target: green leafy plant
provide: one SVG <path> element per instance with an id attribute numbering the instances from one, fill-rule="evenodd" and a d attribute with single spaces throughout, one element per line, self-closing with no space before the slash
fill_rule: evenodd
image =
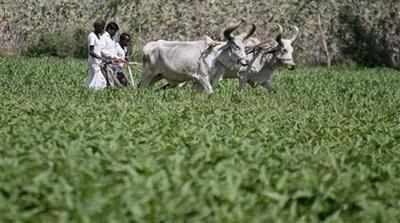
<path id="1" fill-rule="evenodd" d="M 0 57 L 0 222 L 215 222 L 398 222 L 399 216 L 400 124 L 398 112 L 400 107 L 400 76 L 392 69 L 339 68 L 300 68 L 294 72 L 281 71 L 273 78 L 277 93 L 269 94 L 261 89 L 249 89 L 239 93 L 236 82 L 223 81 L 212 97 L 192 93 L 190 88 L 155 91 L 151 89 L 125 89 L 94 92 L 82 86 L 87 70 L 86 62 L 75 59 Z M 135 76 L 140 76 L 140 70 L 134 69 Z"/>

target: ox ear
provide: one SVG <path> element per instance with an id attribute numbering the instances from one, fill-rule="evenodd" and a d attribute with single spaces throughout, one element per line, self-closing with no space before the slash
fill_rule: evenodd
<path id="1" fill-rule="evenodd" d="M 208 36 L 206 36 L 204 37 L 206 42 L 209 47 L 214 47 L 222 43 L 223 42 L 216 41 L 212 39 Z"/>
<path id="2" fill-rule="evenodd" d="M 258 44 L 257 46 L 264 48 L 273 48 L 277 46 L 278 46 L 278 44 L 275 40 L 271 39 L 264 41 Z"/>
<path id="3" fill-rule="evenodd" d="M 220 42 L 214 41 L 210 42 L 207 44 L 211 47 L 214 47 L 220 44 Z"/>
<path id="4" fill-rule="evenodd" d="M 274 53 L 281 50 L 281 46 L 277 45 L 277 46 L 270 48 L 266 49 L 266 51 L 265 51 L 267 54 L 272 53 Z"/>

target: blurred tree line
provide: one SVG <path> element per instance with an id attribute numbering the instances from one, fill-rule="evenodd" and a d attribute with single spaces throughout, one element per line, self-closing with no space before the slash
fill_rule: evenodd
<path id="1" fill-rule="evenodd" d="M 92 23 L 98 18 L 103 18 L 109 21 L 116 21 L 121 27 L 121 31 L 128 32 L 134 37 L 132 43 L 133 58 L 140 59 L 140 49 L 146 42 L 159 39 L 176 40 L 195 40 L 206 34 L 216 39 L 221 39 L 221 32 L 224 27 L 240 18 L 244 18 L 250 23 L 256 23 L 257 29 L 256 36 L 261 39 L 274 37 L 276 30 L 274 24 L 278 23 L 284 26 L 286 35 L 291 35 L 290 25 L 300 26 L 301 34 L 296 44 L 296 57 L 299 62 L 310 64 L 321 64 L 354 63 L 370 66 L 388 66 L 400 69 L 400 2 L 396 0 L 375 1 L 371 0 L 262 0 L 151 0 L 52 0 L 0 0 L 0 52 L 12 52 L 32 56 L 47 55 L 63 57 L 70 56 L 87 57 L 87 35 L 92 29 Z"/>

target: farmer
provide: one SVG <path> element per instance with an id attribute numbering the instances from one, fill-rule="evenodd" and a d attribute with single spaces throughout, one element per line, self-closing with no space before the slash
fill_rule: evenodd
<path id="1" fill-rule="evenodd" d="M 128 59 L 128 48 L 130 41 L 130 35 L 127 33 L 122 33 L 119 38 L 119 42 L 115 44 L 116 53 L 116 57 L 124 59 L 127 63 Z M 114 65 L 115 74 L 117 75 L 117 78 L 119 81 L 123 86 L 127 86 L 129 84 L 128 83 L 127 79 L 122 70 L 124 63 L 118 63 Z"/>
<path id="2" fill-rule="evenodd" d="M 106 77 L 110 86 L 127 86 L 128 83 L 126 77 L 125 79 L 122 70 L 123 64 L 127 62 L 126 59 L 126 54 L 125 50 L 121 48 L 120 44 L 115 41 L 114 38 L 119 29 L 118 25 L 114 22 L 107 23 L 106 32 L 102 36 L 102 40 L 104 41 L 105 45 L 101 51 L 101 55 L 105 60 L 103 66 L 103 73 L 106 74 Z M 129 42 L 129 38 L 127 44 L 123 36 L 122 44 L 127 46 Z"/>
<path id="3" fill-rule="evenodd" d="M 101 54 L 102 50 L 105 46 L 105 42 L 103 40 L 102 36 L 104 32 L 105 22 L 102 20 L 97 20 L 94 24 L 94 32 L 91 32 L 88 37 L 88 46 L 89 50 L 88 61 L 88 78 L 86 84 L 89 88 L 97 90 L 103 89 L 107 86 L 107 82 L 102 72 L 101 68 L 102 58 Z"/>
<path id="4" fill-rule="evenodd" d="M 118 58 L 116 52 L 116 44 L 117 44 L 114 38 L 116 34 L 119 30 L 119 26 L 114 22 L 109 22 L 106 27 L 106 31 L 104 33 L 101 37 L 104 42 L 104 47 L 101 51 L 101 54 L 104 59 L 113 60 L 124 59 L 124 57 L 122 58 Z"/>

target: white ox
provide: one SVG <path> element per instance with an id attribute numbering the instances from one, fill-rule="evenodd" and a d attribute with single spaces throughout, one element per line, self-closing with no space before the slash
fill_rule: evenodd
<path id="1" fill-rule="evenodd" d="M 249 38 L 255 31 L 254 23 L 251 30 L 246 34 L 234 36 L 231 33 L 238 28 L 244 21 L 243 19 L 241 22 L 225 29 L 223 33 L 226 41 L 220 44 L 208 37 L 203 40 L 193 41 L 170 41 L 160 40 L 147 43 L 143 49 L 143 75 L 139 85 L 142 87 L 147 87 L 152 85 L 162 79 L 166 79 L 168 83 L 168 87 L 175 87 L 184 82 L 190 81 L 194 82 L 193 88 L 200 87 L 204 91 L 209 94 L 213 93 L 213 89 L 210 83 L 210 76 L 214 76 L 224 72 L 228 68 L 238 71 L 240 67 L 248 64 L 248 60 L 243 41 Z"/>
<path id="2" fill-rule="evenodd" d="M 272 84 L 272 75 L 275 68 L 280 65 L 285 65 L 290 69 L 294 69 L 296 65 L 293 59 L 293 52 L 294 50 L 292 45 L 298 37 L 299 30 L 295 25 L 294 27 L 295 33 L 291 39 L 283 39 L 282 36 L 283 29 L 279 24 L 279 35 L 272 41 L 261 42 L 255 38 L 249 38 L 245 43 L 247 49 L 246 50 L 248 54 L 249 64 L 241 68 L 238 75 L 235 71 L 225 73 L 223 77 L 224 79 L 239 78 L 239 89 L 243 89 L 248 83 L 253 87 L 260 85 L 270 91 L 273 91 Z M 217 76 L 212 79 L 213 82 L 220 77 Z"/>

